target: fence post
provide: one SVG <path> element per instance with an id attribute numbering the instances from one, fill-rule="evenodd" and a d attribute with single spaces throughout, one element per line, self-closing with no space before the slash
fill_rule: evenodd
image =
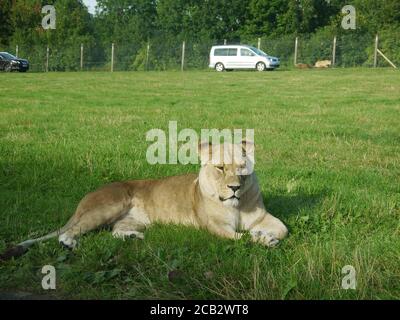
<path id="1" fill-rule="evenodd" d="M 18 58 L 19 51 L 19 47 L 17 44 L 16 46 L 16 57 Z"/>
<path id="2" fill-rule="evenodd" d="M 260 51 L 261 45 L 261 38 L 258 38 L 258 48 Z"/>
<path id="3" fill-rule="evenodd" d="M 381 50 L 377 49 L 377 52 L 390 64 L 393 68 L 397 69 L 397 66 L 384 55 Z"/>
<path id="4" fill-rule="evenodd" d="M 226 45 L 227 44 L 227 40 L 225 38 L 224 40 L 224 45 Z"/>
<path id="5" fill-rule="evenodd" d="M 115 71 L 114 70 L 114 43 L 112 43 L 111 56 L 111 72 Z"/>
<path id="6" fill-rule="evenodd" d="M 83 71 L 83 52 L 84 48 L 83 47 L 83 43 L 81 44 L 80 57 L 80 70 Z"/>
<path id="7" fill-rule="evenodd" d="M 182 56 L 181 67 L 181 71 L 185 70 L 184 69 L 185 55 L 185 41 L 183 41 L 182 48 Z"/>
<path id="8" fill-rule="evenodd" d="M 49 72 L 49 48 L 47 45 L 46 56 L 46 72 Z"/>
<path id="9" fill-rule="evenodd" d="M 374 56 L 374 68 L 378 67 L 377 66 L 378 50 L 378 46 L 379 40 L 378 35 L 377 33 L 375 40 Z"/>
<path id="10" fill-rule="evenodd" d="M 150 43 L 148 41 L 147 45 L 146 58 L 146 64 L 145 66 L 147 72 L 148 70 L 149 54 L 150 47 Z"/>
<path id="11" fill-rule="evenodd" d="M 335 34 L 333 41 L 333 45 L 332 60 L 332 67 L 336 66 L 335 65 L 336 59 L 336 46 L 337 38 Z"/>
<path id="12" fill-rule="evenodd" d="M 298 64 L 297 63 L 298 46 L 298 37 L 296 37 L 295 41 L 295 45 L 294 60 L 294 65 Z"/>

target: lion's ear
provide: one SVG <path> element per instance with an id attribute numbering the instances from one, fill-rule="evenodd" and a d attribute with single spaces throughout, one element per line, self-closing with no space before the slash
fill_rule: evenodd
<path id="1" fill-rule="evenodd" d="M 243 155 L 245 156 L 252 155 L 254 154 L 255 146 L 253 141 L 248 140 L 244 139 L 241 143 L 242 143 L 242 147 Z"/>
<path id="2" fill-rule="evenodd" d="M 198 152 L 200 159 L 202 165 L 207 163 L 211 160 L 212 152 L 212 145 L 211 143 L 207 141 L 208 142 L 200 142 L 198 145 Z"/>

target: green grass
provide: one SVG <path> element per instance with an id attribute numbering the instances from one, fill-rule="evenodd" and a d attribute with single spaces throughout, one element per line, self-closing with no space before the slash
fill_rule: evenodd
<path id="1" fill-rule="evenodd" d="M 230 73 L 195 72 L 0 74 L 0 251 L 13 243 L 48 233 L 63 225 L 71 215 L 80 199 L 88 192 L 111 181 L 144 178 L 153 178 L 198 171 L 197 165 L 147 165 L 145 133 L 152 128 L 167 129 L 169 120 L 178 120 L 178 129 L 192 128 L 199 132 L 201 128 L 255 128 L 256 168 L 267 209 L 286 223 L 291 235 L 276 248 L 268 249 L 244 239 L 238 242 L 221 239 L 203 231 L 185 227 L 156 225 L 147 230 L 145 241 L 125 241 L 113 239 L 107 229 L 82 236 L 76 250 L 68 253 L 54 240 L 34 246 L 24 257 L 0 264 L 0 291 L 27 291 L 41 294 L 42 267 L 47 264 L 55 265 L 57 272 L 57 290 L 52 294 L 64 298 L 280 299 L 400 299 L 400 74 L 389 69 L 337 69 L 318 71 L 237 72 Z M 343 290 L 341 269 L 346 265 L 356 267 L 357 290 Z M 173 270 L 177 276 L 168 280 L 168 274 Z"/>

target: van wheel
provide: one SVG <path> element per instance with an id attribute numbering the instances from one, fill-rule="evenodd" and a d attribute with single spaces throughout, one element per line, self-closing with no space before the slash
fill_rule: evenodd
<path id="1" fill-rule="evenodd" d="M 261 72 L 266 70 L 266 65 L 262 62 L 258 62 L 256 65 L 256 69 Z"/>
<path id="2" fill-rule="evenodd" d="M 219 72 L 225 71 L 223 70 L 225 69 L 223 64 L 221 63 L 217 63 L 215 66 L 215 70 Z"/>

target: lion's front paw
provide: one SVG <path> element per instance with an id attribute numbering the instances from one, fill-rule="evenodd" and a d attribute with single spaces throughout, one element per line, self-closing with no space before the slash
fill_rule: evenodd
<path id="1" fill-rule="evenodd" d="M 112 234 L 115 238 L 119 238 L 124 240 L 127 238 L 136 238 L 142 240 L 144 239 L 144 234 L 141 232 L 136 231 L 132 230 L 114 230 Z"/>
<path id="2" fill-rule="evenodd" d="M 264 231 L 251 231 L 250 233 L 254 241 L 262 244 L 269 247 L 275 247 L 280 241 L 272 232 Z"/>

